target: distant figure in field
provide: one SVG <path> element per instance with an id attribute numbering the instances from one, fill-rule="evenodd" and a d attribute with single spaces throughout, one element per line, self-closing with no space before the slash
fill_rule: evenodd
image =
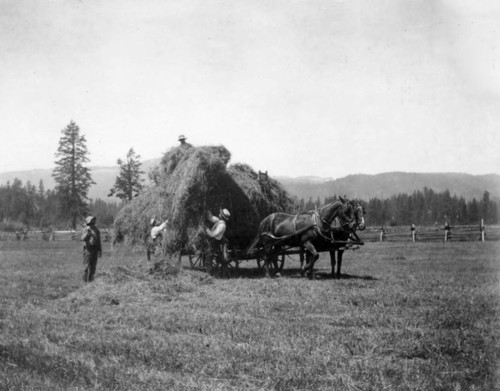
<path id="1" fill-rule="evenodd" d="M 417 240 L 416 239 L 416 229 L 415 224 L 411 224 L 411 229 L 410 227 L 411 233 L 412 242 L 413 241 Z"/>
<path id="2" fill-rule="evenodd" d="M 386 233 L 385 228 L 383 225 L 380 230 L 380 241 L 384 241 L 386 236 Z"/>
<path id="3" fill-rule="evenodd" d="M 89 282 L 93 281 L 96 269 L 98 258 L 102 257 L 102 247 L 101 243 L 100 232 L 96 225 L 96 217 L 88 216 L 86 219 L 86 226 L 83 230 L 82 235 L 82 241 L 84 241 L 83 256 L 83 260 L 85 268 L 84 270 L 83 279 L 85 282 Z"/>

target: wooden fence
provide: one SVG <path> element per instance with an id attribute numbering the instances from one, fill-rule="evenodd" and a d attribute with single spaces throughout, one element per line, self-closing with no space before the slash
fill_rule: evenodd
<path id="1" fill-rule="evenodd" d="M 46 230 L 48 231 L 40 230 L 23 230 L 25 231 L 9 232 L 0 232 L 0 241 L 11 240 L 23 241 L 26 240 L 34 240 L 57 241 L 80 241 L 82 231 L 80 230 L 75 231 L 69 230 Z M 105 242 L 112 240 L 113 234 L 112 230 L 106 229 L 100 229 L 101 235 L 101 240 Z"/>
<path id="2" fill-rule="evenodd" d="M 413 241 L 429 242 L 478 241 L 496 241 L 500 240 L 500 226 L 486 226 L 478 224 L 477 226 L 467 225 L 450 226 L 446 230 L 444 226 L 437 227 L 414 226 L 412 231 L 412 226 L 382 227 L 369 227 L 364 231 L 358 232 L 361 239 L 366 242 L 374 242 L 381 241 L 394 242 Z"/>
<path id="3" fill-rule="evenodd" d="M 496 241 L 500 240 L 500 226 L 486 226 L 480 224 L 476 225 L 466 225 L 450 226 L 448 230 L 443 226 L 435 227 L 415 226 L 409 226 L 383 227 L 369 227 L 363 231 L 358 231 L 361 240 L 368 242 L 374 242 L 385 241 L 389 242 L 420 241 L 424 242 L 451 241 Z M 80 241 L 81 231 L 62 230 L 58 231 L 28 230 L 29 231 L 7 232 L 0 232 L 0 241 L 11 240 L 35 240 L 58 241 Z M 112 241 L 113 237 L 113 231 L 109 229 L 100 229 L 102 241 L 105 242 Z"/>

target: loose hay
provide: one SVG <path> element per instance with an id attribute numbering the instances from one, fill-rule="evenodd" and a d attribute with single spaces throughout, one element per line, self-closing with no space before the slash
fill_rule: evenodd
<path id="1" fill-rule="evenodd" d="M 233 246 L 242 250 L 248 247 L 257 231 L 259 222 L 267 215 L 274 212 L 290 212 L 294 206 L 294 202 L 278 182 L 271 178 L 260 180 L 258 174 L 247 164 L 235 164 L 227 166 L 231 156 L 229 151 L 224 146 L 209 146 L 195 147 L 188 145 L 173 148 L 164 155 L 157 170 L 158 176 L 157 184 L 150 188 L 144 193 L 127 204 L 119 213 L 115 221 L 115 232 L 129 244 L 145 243 L 150 230 L 149 220 L 154 217 L 161 220 L 168 218 L 169 222 L 163 248 L 167 254 L 199 250 L 203 250 L 206 245 L 204 229 L 210 225 L 206 219 L 207 212 L 211 211 L 215 216 L 220 208 L 228 208 L 231 213 L 231 220 L 227 223 L 226 237 Z"/>

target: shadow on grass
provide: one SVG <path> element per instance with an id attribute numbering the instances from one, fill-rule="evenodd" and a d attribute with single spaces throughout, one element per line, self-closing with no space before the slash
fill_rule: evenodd
<path id="1" fill-rule="evenodd" d="M 242 268 L 238 270 L 231 270 L 228 274 L 220 273 L 216 273 L 212 274 L 214 278 L 227 279 L 245 278 L 252 279 L 266 278 L 264 269 L 254 268 Z M 283 278 L 308 279 L 308 275 L 301 275 L 301 268 L 287 268 L 278 273 L 271 273 L 271 278 Z M 340 279 L 375 281 L 378 279 L 368 275 L 359 276 L 361 275 L 342 274 Z M 337 280 L 337 276 L 332 276 L 330 272 L 324 271 L 316 271 L 314 274 L 314 280 Z"/>
<path id="2" fill-rule="evenodd" d="M 378 280 L 377 278 L 367 275 L 360 276 L 358 275 L 345 274 L 341 274 L 340 279 L 343 280 L 345 279 L 360 280 L 374 281 Z M 331 273 L 327 272 L 317 272 L 316 275 L 317 278 L 324 279 L 338 280 L 337 276 L 332 276 Z"/>

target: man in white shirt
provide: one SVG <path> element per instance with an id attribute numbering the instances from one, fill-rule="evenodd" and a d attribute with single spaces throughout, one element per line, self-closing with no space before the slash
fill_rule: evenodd
<path id="1" fill-rule="evenodd" d="M 151 238 L 154 240 L 159 237 L 160 237 L 161 240 L 164 235 L 168 221 L 169 220 L 166 220 L 161 224 L 159 226 L 157 221 L 154 217 L 150 222 L 153 227 L 151 230 Z"/>
<path id="2" fill-rule="evenodd" d="M 154 218 L 150 219 L 150 224 L 152 227 L 150 232 L 150 236 L 147 241 L 147 259 L 150 260 L 152 254 L 156 254 L 157 248 L 161 248 L 161 243 L 165 235 L 166 231 L 166 227 L 168 223 L 168 220 L 166 220 L 161 224 L 158 225 L 158 221 Z"/>
<path id="3" fill-rule="evenodd" d="M 221 240 L 225 232 L 226 228 L 226 221 L 228 221 L 230 217 L 230 212 L 226 209 L 220 209 L 219 217 L 213 216 L 209 210 L 207 217 L 209 221 L 213 223 L 212 229 L 206 228 L 206 232 L 209 237 L 219 241 Z"/>
<path id="4" fill-rule="evenodd" d="M 206 234 L 213 240 L 210 240 L 209 259 L 214 259 L 222 251 L 221 247 L 224 234 L 226 230 L 226 223 L 230 218 L 230 212 L 226 209 L 221 209 L 218 217 L 211 215 L 213 214 L 209 211 L 207 215 L 208 220 L 213 223 L 212 229 L 206 228 Z"/>

